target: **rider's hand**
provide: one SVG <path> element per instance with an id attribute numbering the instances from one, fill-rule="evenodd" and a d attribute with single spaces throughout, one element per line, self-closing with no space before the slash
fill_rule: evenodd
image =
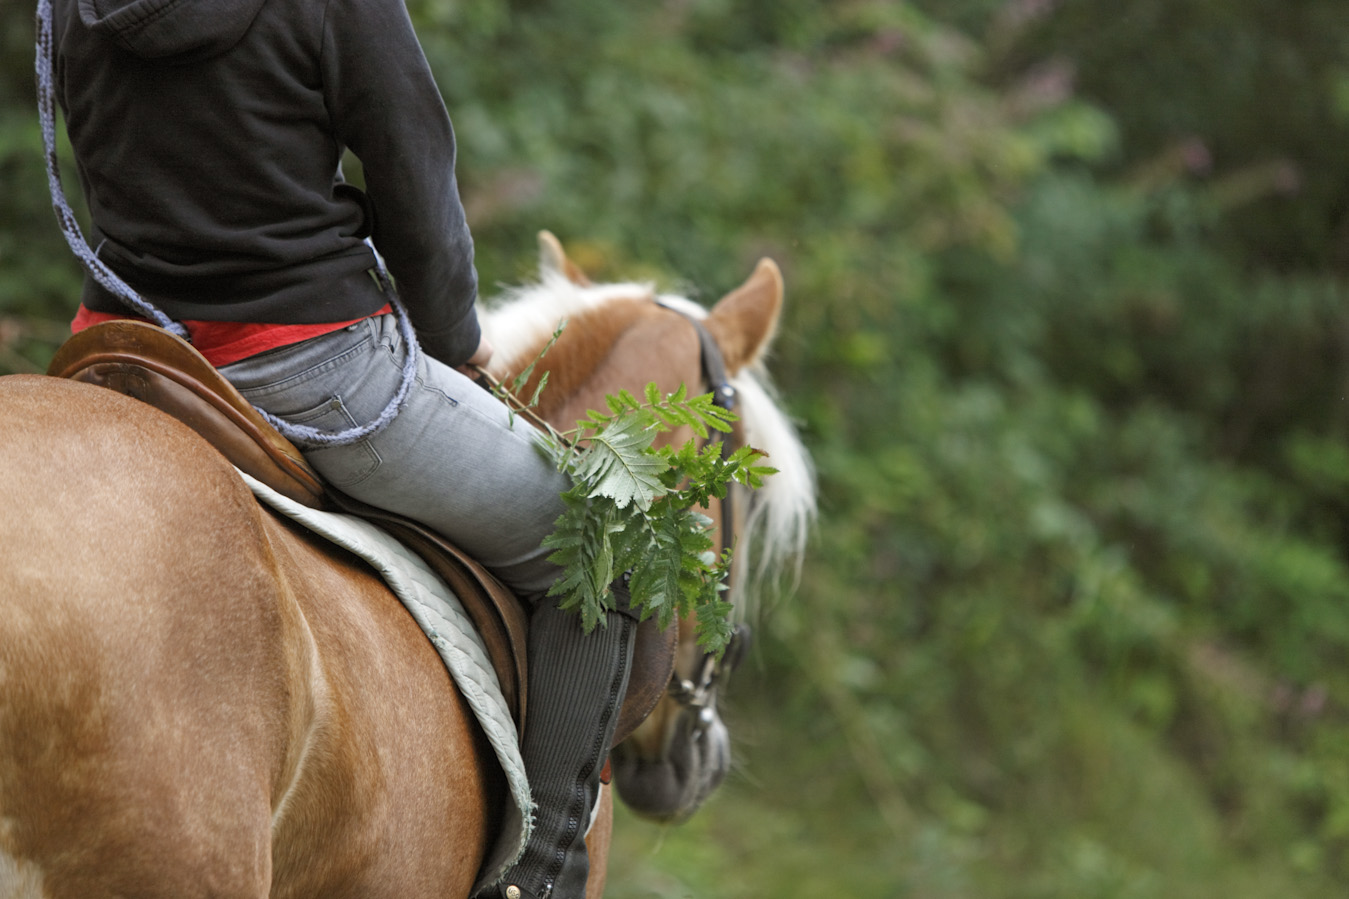
<path id="1" fill-rule="evenodd" d="M 473 367 L 487 367 L 495 350 L 485 336 L 482 336 L 475 352 L 463 365 L 457 366 L 457 370 L 470 377 L 477 377 Z"/>

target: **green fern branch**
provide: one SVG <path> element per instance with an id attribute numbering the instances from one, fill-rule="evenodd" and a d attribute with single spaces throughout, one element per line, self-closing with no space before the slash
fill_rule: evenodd
<path id="1" fill-rule="evenodd" d="M 711 520 L 705 513 L 713 500 L 723 499 L 734 482 L 755 489 L 776 470 L 761 463 L 766 454 L 747 445 L 723 456 L 722 442 L 710 439 L 713 432 L 728 433 L 738 417 L 715 403 L 712 394 L 689 396 L 684 386 L 663 397 L 655 383 L 647 385 L 642 400 L 626 390 L 606 397 L 606 411 L 591 410 L 568 432 L 544 425 L 545 445 L 557 467 L 571 476 L 574 486 L 563 494 L 565 509 L 543 544 L 564 572 L 548 593 L 561 598 L 561 608 L 578 610 L 587 631 L 599 624 L 613 604 L 610 586 L 622 572 L 631 572 L 629 587 L 633 603 L 643 617 L 655 616 L 663 628 L 689 613 L 697 615 L 699 643 L 709 652 L 721 652 L 731 638 L 730 605 L 722 596 L 732 551 L 719 555 L 712 549 Z M 657 436 L 682 427 L 690 428 L 696 436 L 680 446 L 654 446 Z M 497 393 L 516 412 L 527 412 L 537 403 L 537 389 L 528 404 L 519 400 L 512 389 L 497 385 Z M 514 380 L 516 391 L 529 379 L 527 373 Z"/>

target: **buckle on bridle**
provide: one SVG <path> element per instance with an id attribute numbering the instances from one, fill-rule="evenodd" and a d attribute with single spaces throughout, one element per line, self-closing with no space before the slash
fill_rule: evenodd
<path id="1" fill-rule="evenodd" d="M 734 627 L 730 640 L 721 655 L 703 653 L 697 681 L 682 679 L 673 674 L 668 689 L 669 696 L 687 711 L 696 712 L 698 717 L 697 730 L 702 731 L 711 726 L 716 716 L 716 691 L 721 681 L 735 670 L 746 657 L 752 638 L 752 630 L 747 624 L 741 623 Z"/>

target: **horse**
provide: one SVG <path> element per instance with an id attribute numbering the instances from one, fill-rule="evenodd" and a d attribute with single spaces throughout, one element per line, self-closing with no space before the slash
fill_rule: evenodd
<path id="1" fill-rule="evenodd" d="M 150 406 L 100 387 L 44 376 L 0 377 L 0 898 L 136 897 L 468 897 L 500 820 L 504 788 L 499 768 L 470 710 L 430 643 L 379 577 L 361 561 L 257 503 L 237 471 L 193 430 Z M 783 292 L 778 268 L 768 261 L 709 311 L 644 284 L 592 284 L 545 233 L 539 283 L 515 290 L 483 315 L 484 330 L 498 350 L 490 373 L 507 380 L 536 358 L 564 317 L 568 323 L 536 368 L 550 377 L 536 411 L 560 429 L 619 389 L 701 384 L 700 345 L 690 314 L 713 336 L 740 395 L 743 437 L 768 452 L 779 472 L 727 525 L 758 555 L 739 563 L 733 593 L 800 550 L 814 505 L 808 458 L 763 378 L 761 362 L 779 318 Z M 669 696 L 614 755 L 619 792 L 656 818 L 686 817 L 725 773 L 729 745 L 689 622 L 681 622 L 675 686 L 707 686 L 692 711 Z M 588 898 L 603 894 L 614 801 L 607 788 L 588 841 L 592 862 Z"/>

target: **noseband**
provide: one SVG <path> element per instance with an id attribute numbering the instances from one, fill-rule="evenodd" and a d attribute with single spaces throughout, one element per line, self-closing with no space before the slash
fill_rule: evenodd
<path id="1" fill-rule="evenodd" d="M 681 707 L 697 716 L 695 728 L 699 733 L 712 726 L 716 718 L 716 691 L 721 681 L 737 667 L 746 655 L 752 636 L 751 628 L 743 622 L 736 625 L 725 649 L 721 654 L 702 653 L 696 681 L 680 678 L 677 671 L 673 673 L 667 692 Z M 712 394 L 714 406 L 734 412 L 738 392 L 730 382 L 722 352 L 710 333 L 700 320 L 672 307 L 665 306 L 684 317 L 694 328 L 699 338 L 702 375 Z M 721 544 L 723 556 L 733 545 L 734 502 L 732 488 L 728 488 L 724 497 L 720 500 L 722 513 Z M 731 439 L 722 442 L 722 457 L 726 459 L 734 450 Z"/>

